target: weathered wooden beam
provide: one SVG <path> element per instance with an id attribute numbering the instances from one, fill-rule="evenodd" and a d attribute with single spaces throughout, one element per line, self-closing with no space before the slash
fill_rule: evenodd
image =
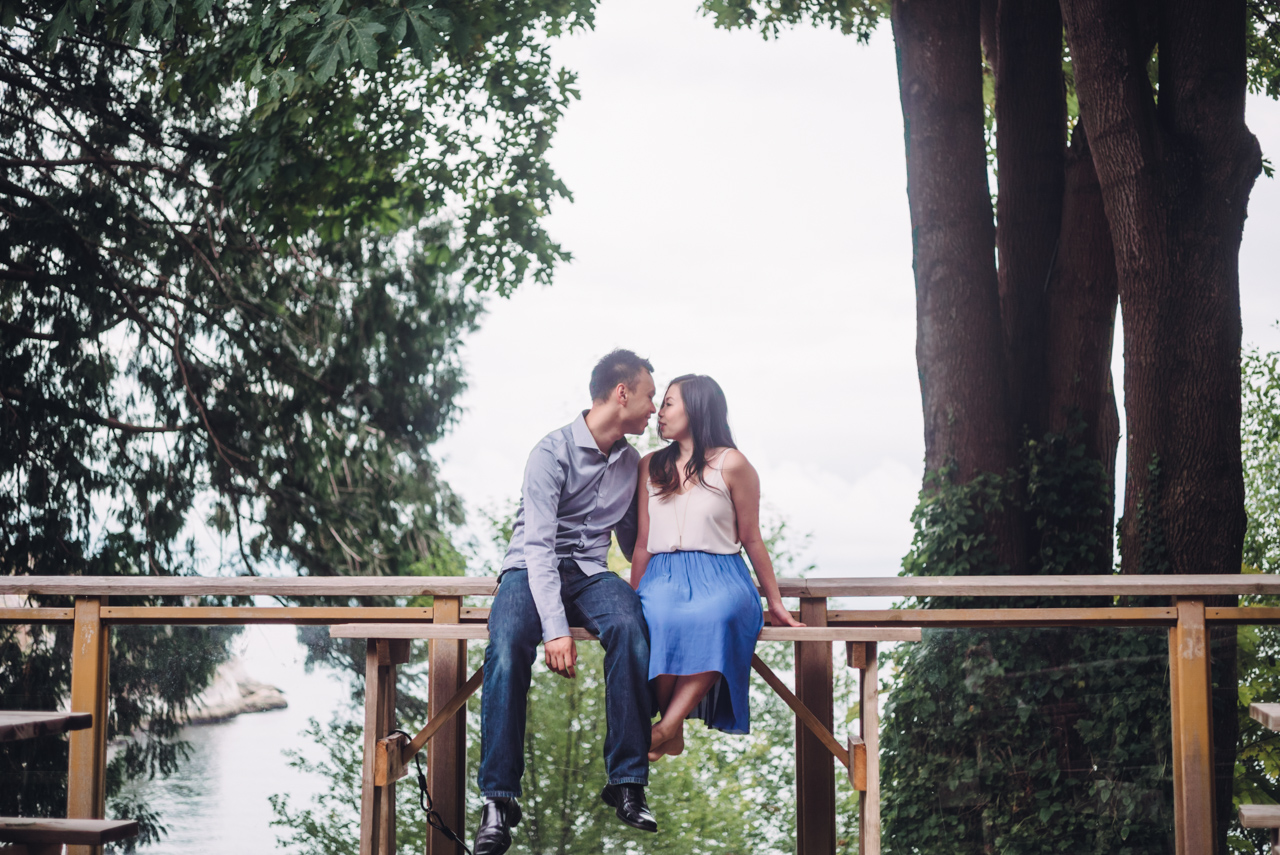
<path id="1" fill-rule="evenodd" d="M 93 718 L 90 713 L 75 713 L 18 711 L 0 710 L 0 742 L 25 740 L 43 736 L 58 735 L 71 731 L 92 728 Z"/>
<path id="2" fill-rule="evenodd" d="M 1270 730 L 1280 730 L 1280 704 L 1274 703 L 1252 703 L 1249 708 L 1250 717 L 1261 723 Z"/>
<path id="3" fill-rule="evenodd" d="M 384 607 L 220 607 L 188 606 L 184 607 L 107 607 L 102 610 L 102 619 L 110 624 L 145 625 L 328 625 L 338 623 L 420 621 L 432 620 L 432 608 Z"/>
<path id="4" fill-rule="evenodd" d="M 857 626 L 861 625 L 885 627 L 908 626 L 944 628 L 1095 626 L 1173 626 L 1176 622 L 1176 609 L 1169 607 L 1108 607 L 1104 608 L 1036 608 L 954 609 L 833 610 L 828 612 L 828 626 Z"/>
<path id="5" fill-rule="evenodd" d="M 1085 575 L 1059 576 L 867 577 L 778 579 L 782 596 L 815 599 L 834 597 L 945 597 L 1166 596 L 1201 597 L 1223 595 L 1280 595 L 1280 576 L 1265 574 L 1224 574 L 1148 576 L 1128 575 L 1101 576 Z M 299 597 L 316 596 L 492 596 L 497 589 L 494 577 L 203 577 L 137 576 L 117 577 L 0 575 L 0 594 L 30 594 L 76 596 L 125 596 L 258 595 Z"/>
<path id="6" fill-rule="evenodd" d="M 6 607 L 0 609 L 0 624 L 66 624 L 74 622 L 74 609 L 72 608 Z"/>
<path id="7" fill-rule="evenodd" d="M 1178 855 L 1210 855 L 1215 852 L 1216 839 L 1210 666 L 1204 600 L 1180 599 L 1177 604 L 1179 622 L 1170 632 L 1171 701 L 1173 717 L 1175 836 Z"/>
<path id="8" fill-rule="evenodd" d="M 72 664 L 70 706 L 72 712 L 90 714 L 93 722 L 89 728 L 74 731 L 70 733 L 67 808 L 67 818 L 102 820 L 105 815 L 108 703 L 109 630 L 100 620 L 101 597 L 83 597 L 76 600 L 74 610 L 75 615 L 72 640 Z M 101 855 L 101 845 L 75 844 L 67 847 L 67 855 Z"/>
<path id="9" fill-rule="evenodd" d="M 809 730 L 834 757 L 845 766 L 849 767 L 851 762 L 847 748 L 841 745 L 832 733 L 831 729 L 824 724 L 806 704 L 802 702 L 770 668 L 757 655 L 753 654 L 752 667 L 788 706 L 796 716 L 799 723 Z"/>
<path id="10" fill-rule="evenodd" d="M 860 837 L 860 855 L 879 855 L 881 846 L 879 735 L 878 649 L 875 642 L 864 644 L 863 665 L 859 671 L 860 702 L 859 707 L 859 731 L 864 743 L 866 756 L 865 785 L 859 797 L 860 815 L 859 831 Z"/>
<path id="11" fill-rule="evenodd" d="M 868 757 L 867 748 L 861 736 L 851 734 L 848 738 L 848 753 L 851 761 L 847 771 L 850 782 L 854 790 L 863 793 L 867 788 L 867 771 Z"/>
<path id="12" fill-rule="evenodd" d="M 830 747 L 809 727 L 798 720 L 796 737 L 797 851 L 809 855 L 834 855 L 836 847 L 835 802 L 835 779 Z M 818 722 L 830 733 L 834 719 L 832 649 L 830 641 L 805 641 L 795 643 L 795 664 L 796 696 L 803 705 L 812 711 Z M 801 620 L 810 627 L 826 626 L 826 598 L 806 598 L 801 600 Z"/>
<path id="13" fill-rule="evenodd" d="M 460 835 L 465 835 L 465 800 L 464 796 L 466 755 L 465 705 L 459 708 L 456 715 L 444 716 L 447 706 L 464 685 L 463 678 L 466 661 L 466 640 L 451 638 L 435 638 L 430 641 L 428 706 L 430 718 L 445 717 L 445 722 L 427 743 L 429 747 L 427 776 L 435 807 L 444 824 Z M 461 609 L 461 597 L 438 597 L 434 599 L 435 624 L 459 624 Z M 426 855 L 459 855 L 461 848 L 449 840 L 438 829 L 430 828 L 427 836 Z"/>
<path id="14" fill-rule="evenodd" d="M 474 623 L 456 623 L 450 624 L 435 622 L 430 624 L 376 624 L 338 624 L 330 626 L 330 636 L 336 638 L 445 639 L 488 639 L 488 628 L 486 624 Z M 759 637 L 759 641 L 826 642 L 840 641 L 855 642 L 898 641 L 921 641 L 921 628 L 908 626 L 891 627 L 764 627 Z M 573 627 L 570 631 L 572 637 L 578 640 L 598 640 L 592 633 L 582 627 Z"/>
<path id="15" fill-rule="evenodd" d="M 363 740 L 360 839 L 360 855 L 395 855 L 394 829 L 395 813 L 394 779 L 386 786 L 377 786 L 375 770 L 378 743 L 394 728 L 395 688 L 395 665 L 390 663 L 389 641 L 370 638 L 366 643 L 365 713 Z"/>
<path id="16" fill-rule="evenodd" d="M 0 576 L 0 594 L 29 594 L 75 596 L 279 596 L 296 597 L 319 596 L 492 596 L 496 590 L 496 577 L 443 577 L 266 577 L 134 576 L 101 577 L 87 576 Z"/>

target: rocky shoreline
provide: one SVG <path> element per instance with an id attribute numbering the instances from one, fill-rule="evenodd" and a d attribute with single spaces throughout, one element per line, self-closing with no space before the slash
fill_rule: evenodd
<path id="1" fill-rule="evenodd" d="M 188 725 L 209 724 L 222 722 L 242 714 L 282 709 L 289 706 L 283 692 L 278 688 L 253 679 L 247 674 L 243 662 L 238 658 L 233 658 L 219 667 L 213 681 L 207 689 L 194 699 L 184 720 Z"/>

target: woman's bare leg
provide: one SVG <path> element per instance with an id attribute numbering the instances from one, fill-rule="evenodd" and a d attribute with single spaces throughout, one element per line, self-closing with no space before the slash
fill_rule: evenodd
<path id="1" fill-rule="evenodd" d="M 720 676 L 719 672 L 712 671 L 691 675 L 682 675 L 675 679 L 673 687 L 667 699 L 661 704 L 662 714 L 660 721 L 653 728 L 649 759 L 653 761 L 664 755 L 681 753 L 684 747 L 683 728 L 685 719 Z M 672 675 L 662 675 L 661 680 Z"/>

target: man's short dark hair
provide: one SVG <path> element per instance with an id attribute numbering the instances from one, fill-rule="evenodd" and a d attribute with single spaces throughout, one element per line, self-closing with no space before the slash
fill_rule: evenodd
<path id="1" fill-rule="evenodd" d="M 626 385 L 628 389 L 633 389 L 642 369 L 652 373 L 653 367 L 649 361 L 630 350 L 622 349 L 615 349 L 600 360 L 593 369 L 590 380 L 589 390 L 594 401 L 602 401 L 607 399 L 612 391 L 620 383 Z"/>

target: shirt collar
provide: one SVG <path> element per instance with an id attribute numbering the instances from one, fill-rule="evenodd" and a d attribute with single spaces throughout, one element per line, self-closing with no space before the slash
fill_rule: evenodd
<path id="1" fill-rule="evenodd" d="M 583 448 L 587 448 L 599 452 L 599 448 L 594 437 L 586 424 L 585 417 L 588 411 L 583 410 L 571 425 L 572 434 L 576 445 Z M 624 437 L 618 440 L 610 450 L 608 457 L 609 462 L 613 462 L 629 445 Z"/>

